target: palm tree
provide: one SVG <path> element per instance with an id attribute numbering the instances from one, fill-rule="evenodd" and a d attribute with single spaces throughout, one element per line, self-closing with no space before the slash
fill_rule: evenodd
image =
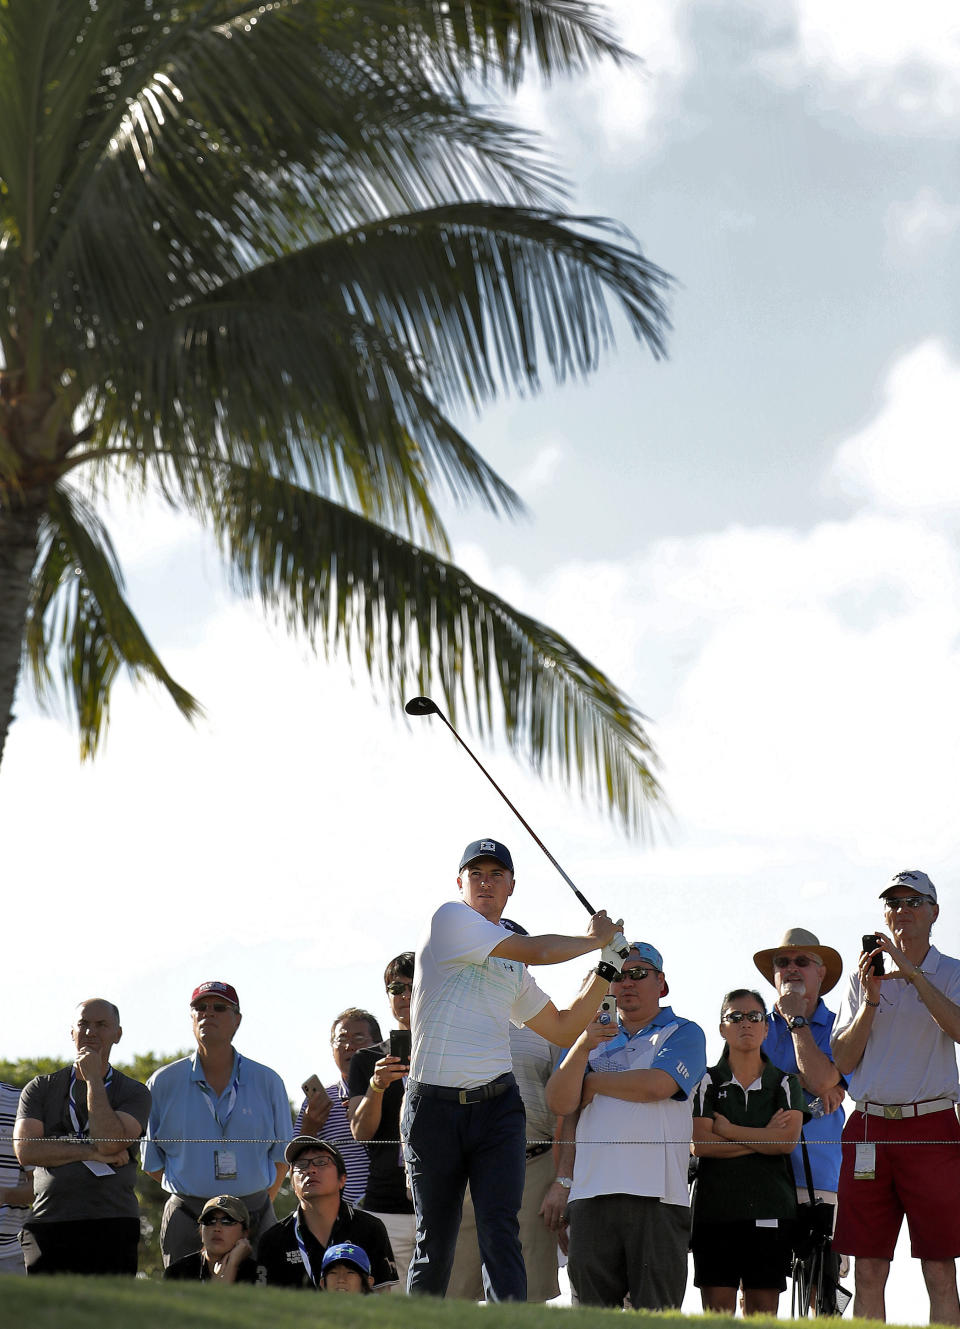
<path id="1" fill-rule="evenodd" d="M 546 369 L 558 380 L 588 374 L 611 342 L 613 307 L 656 357 L 663 351 L 665 277 L 612 222 L 566 215 L 560 181 L 523 133 L 473 103 L 479 89 L 498 82 L 513 87 L 531 66 L 547 77 L 604 59 L 629 59 L 591 5 L 573 0 L 353 0 L 2 0 L 0 7 L 0 727 L 1 756 L 21 663 L 26 663 L 41 699 L 60 692 L 77 720 L 83 756 L 93 754 L 105 730 L 111 684 L 121 667 L 161 684 L 187 718 L 199 704 L 163 667 L 125 597 L 121 570 L 95 501 L 119 488 L 154 489 L 213 532 L 237 587 L 326 649 L 345 648 L 391 696 L 431 691 L 483 734 L 498 723 L 531 761 L 592 793 L 634 829 L 660 794 L 642 716 L 600 670 L 560 636 L 479 586 L 453 565 L 437 505 L 441 491 L 510 516 L 522 505 L 450 420 L 463 407 L 477 409 L 505 390 L 536 390 Z"/>

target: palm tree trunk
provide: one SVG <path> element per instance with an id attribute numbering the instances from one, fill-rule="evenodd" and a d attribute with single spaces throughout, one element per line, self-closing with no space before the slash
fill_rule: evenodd
<path id="1" fill-rule="evenodd" d="M 2 758 L 7 734 L 13 718 L 12 709 L 22 655 L 22 648 L 32 573 L 36 557 L 39 523 L 42 508 L 30 505 L 12 509 L 0 507 L 0 762 Z"/>

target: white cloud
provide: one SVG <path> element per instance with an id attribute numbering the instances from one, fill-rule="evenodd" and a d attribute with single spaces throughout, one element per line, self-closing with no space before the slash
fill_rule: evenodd
<path id="1" fill-rule="evenodd" d="M 552 484 L 564 457 L 564 450 L 558 444 L 548 443 L 540 447 L 530 462 L 518 473 L 514 486 L 522 497 L 526 497 L 535 492 L 544 490 Z"/>
<path id="2" fill-rule="evenodd" d="M 867 426 L 839 447 L 830 474 L 831 481 L 851 496 L 863 496 L 885 510 L 931 514 L 955 512 L 960 506 L 960 364 L 950 357 L 940 341 L 928 340 L 903 356 L 890 369 L 884 387 L 884 403 Z"/>
<path id="3" fill-rule="evenodd" d="M 912 199 L 892 204 L 887 211 L 886 222 L 887 234 L 892 250 L 908 254 L 914 254 L 925 251 L 938 242 L 953 235 L 960 225 L 960 203 L 948 203 L 932 188 L 923 188 Z"/>
<path id="4" fill-rule="evenodd" d="M 693 53 L 683 31 L 683 9 L 673 0 L 611 0 L 605 5 L 618 38 L 625 47 L 643 61 L 641 67 L 635 64 L 619 69 L 605 61 L 585 79 L 560 83 L 547 90 L 531 81 L 522 88 L 516 99 L 525 123 L 551 138 L 585 124 L 591 127 L 590 155 L 599 160 L 618 163 L 620 170 L 625 166 L 624 152 L 643 151 L 656 145 L 655 126 L 666 117 L 676 115 L 679 93 L 692 68 Z M 570 154 L 562 147 L 566 160 Z"/>
<path id="5" fill-rule="evenodd" d="M 952 131 L 960 105 L 960 20 L 953 0 L 916 0 L 910 4 L 879 4 L 872 0 L 791 0 L 784 6 L 794 22 L 794 40 L 765 63 L 767 68 L 792 86 L 809 85 L 812 97 L 822 105 L 848 107 L 867 125 L 893 131 Z"/>

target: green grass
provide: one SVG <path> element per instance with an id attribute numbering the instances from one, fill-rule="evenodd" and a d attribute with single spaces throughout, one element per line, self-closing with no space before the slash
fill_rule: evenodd
<path id="1" fill-rule="evenodd" d="M 2 1321 L 5 1329 L 304 1329 L 304 1325 L 344 1329 L 491 1329 L 491 1316 L 499 1329 L 590 1329 L 600 1320 L 616 1317 L 620 1329 L 639 1329 L 646 1322 L 654 1329 L 679 1329 L 679 1324 L 704 1320 L 710 1329 L 732 1329 L 736 1321 L 727 1316 L 689 1317 L 674 1312 L 655 1315 L 615 1311 L 561 1309 L 522 1305 L 478 1306 L 462 1302 L 409 1299 L 401 1296 L 343 1297 L 283 1289 L 165 1284 L 149 1280 L 60 1278 L 20 1279 L 8 1277 L 2 1279 Z M 750 1323 L 758 1329 L 801 1323 L 812 1329 L 813 1321 L 793 1322 L 758 1317 Z"/>

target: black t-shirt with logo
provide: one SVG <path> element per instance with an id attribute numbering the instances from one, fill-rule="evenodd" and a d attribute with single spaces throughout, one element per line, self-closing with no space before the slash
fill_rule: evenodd
<path id="1" fill-rule="evenodd" d="M 403 1080 L 396 1080 L 382 1094 L 381 1118 L 372 1140 L 365 1142 L 370 1161 L 370 1169 L 366 1191 L 362 1202 L 363 1208 L 374 1213 L 413 1213 L 413 1207 L 406 1190 L 406 1180 L 400 1144 L 400 1123 L 404 1094 Z M 389 1042 L 384 1042 L 356 1052 L 350 1063 L 348 1085 L 350 1098 L 365 1095 L 377 1061 L 389 1053 Z"/>

